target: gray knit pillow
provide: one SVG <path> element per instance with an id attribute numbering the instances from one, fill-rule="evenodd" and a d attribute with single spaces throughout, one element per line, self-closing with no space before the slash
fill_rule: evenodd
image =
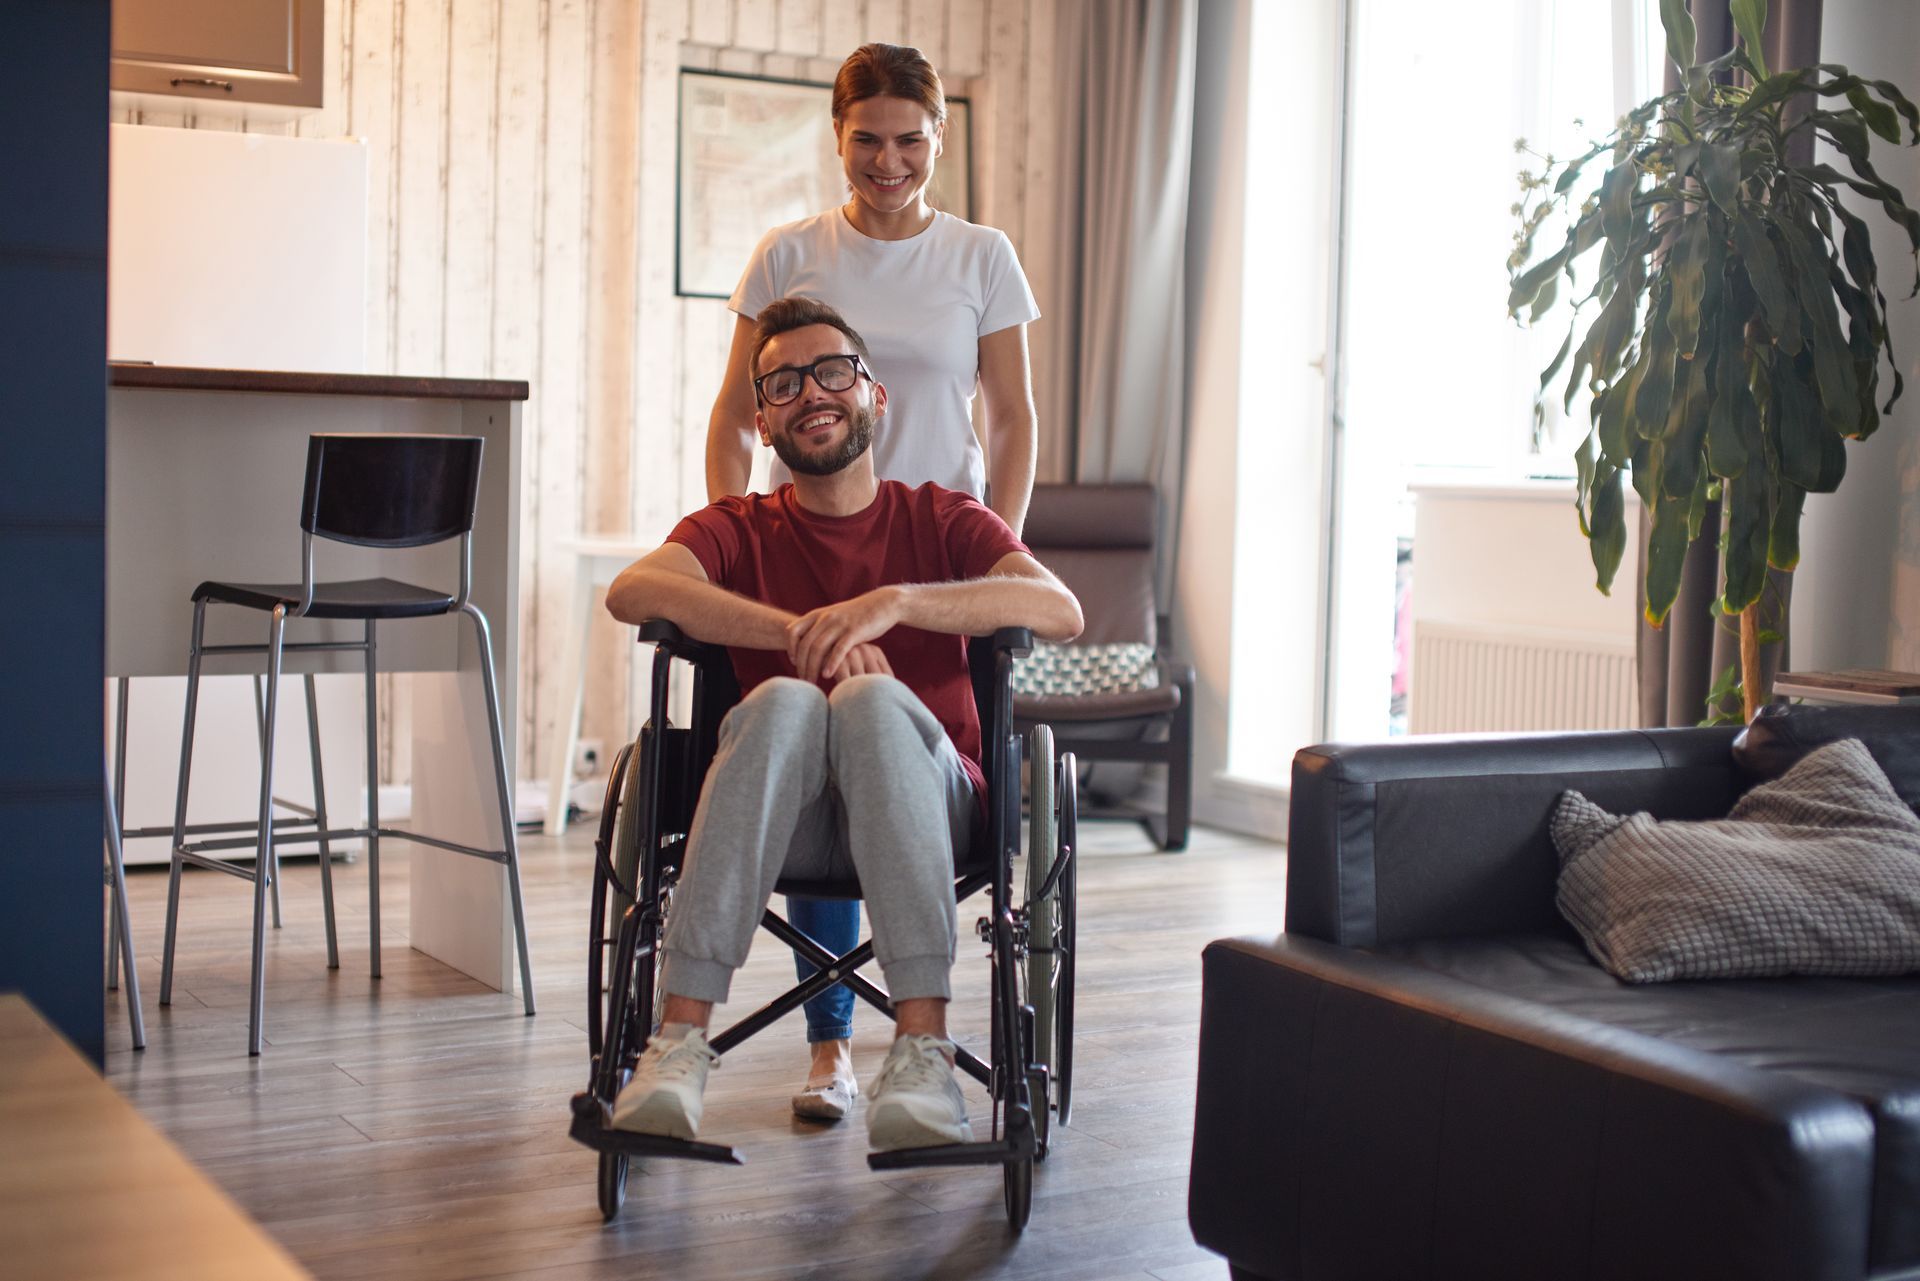
<path id="1" fill-rule="evenodd" d="M 1899 797 L 1860 740 L 1846 738 L 1813 751 L 1778 780 L 1750 790 L 1723 821 L 1657 821 L 1646 813 L 1615 817 L 1576 792 L 1562 793 L 1549 829 L 1562 861 L 1556 902 L 1603 968 L 1629 982 L 1784 975 L 1889 975 L 1920 971 L 1920 819 Z"/>

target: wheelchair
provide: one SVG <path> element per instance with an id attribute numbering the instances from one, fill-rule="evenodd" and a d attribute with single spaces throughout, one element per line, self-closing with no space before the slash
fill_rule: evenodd
<path id="1" fill-rule="evenodd" d="M 1016 1233 L 1030 1216 L 1034 1165 L 1047 1156 L 1051 1126 L 1071 1119 L 1076 863 L 1076 766 L 1071 752 L 1056 757 L 1050 727 L 1039 725 L 1024 740 L 1013 730 L 1010 678 L 1013 660 L 1032 647 L 1027 629 L 1011 628 L 969 641 L 969 663 L 982 730 L 989 818 L 970 851 L 957 852 L 954 890 L 957 903 L 986 888 L 989 912 L 975 926 L 988 949 L 991 1002 L 987 1059 L 959 1046 L 956 1067 L 986 1086 L 993 1103 L 991 1137 L 977 1142 L 873 1153 L 867 1163 L 875 1169 L 1000 1164 L 1006 1213 Z M 620 1213 L 632 1158 L 664 1158 L 742 1164 L 740 1154 L 723 1145 L 629 1133 L 611 1128 L 611 1104 L 633 1071 L 662 1004 L 660 949 L 691 822 L 723 717 L 741 697 L 726 648 L 693 641 L 668 622 L 642 623 L 638 640 L 655 645 L 649 717 L 636 742 L 623 748 L 614 761 L 596 840 L 587 958 L 590 1065 L 589 1088 L 573 1097 L 570 1137 L 599 1153 L 598 1201 L 606 1222 Z M 838 983 L 892 1018 L 887 993 L 858 970 L 874 959 L 871 940 L 838 957 L 768 908 L 760 926 L 817 968 L 809 978 L 708 1040 L 722 1054 Z M 666 715 L 673 662 L 689 663 L 694 673 L 690 725 L 673 726 Z M 781 879 L 777 893 L 857 899 L 858 883 Z M 1022 855 L 1022 761 L 1029 767 L 1024 876 L 1016 886 L 1016 861 Z"/>

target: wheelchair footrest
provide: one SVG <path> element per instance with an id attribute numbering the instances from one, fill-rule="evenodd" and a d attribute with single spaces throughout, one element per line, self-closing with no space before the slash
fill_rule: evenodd
<path id="1" fill-rule="evenodd" d="M 612 1128 L 609 1108 L 589 1095 L 576 1095 L 573 1102 L 574 1113 L 569 1133 L 572 1139 L 598 1152 L 640 1157 L 659 1157 L 741 1165 L 746 1163 L 736 1150 L 726 1146 L 632 1132 Z"/>
<path id="2" fill-rule="evenodd" d="M 902 1149 L 870 1153 L 867 1158 L 870 1169 L 885 1170 L 923 1167 L 1004 1164 L 1030 1159 L 1034 1154 L 1032 1143 L 1022 1144 L 1010 1138 L 1000 1140 Z"/>

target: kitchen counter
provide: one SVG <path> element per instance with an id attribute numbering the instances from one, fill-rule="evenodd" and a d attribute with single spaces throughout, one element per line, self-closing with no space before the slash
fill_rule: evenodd
<path id="1" fill-rule="evenodd" d="M 300 513 L 308 436 L 324 432 L 408 432 L 479 435 L 486 441 L 472 546 L 472 598 L 489 620 L 509 771 L 516 757 L 522 424 L 524 381 L 197 368 L 118 363 L 110 365 L 107 477 L 107 673 L 111 678 L 185 675 L 195 585 L 204 580 L 296 582 L 300 579 Z M 493 776 L 478 650 L 470 629 L 447 617 L 388 624 L 378 631 L 378 671 L 412 674 L 411 822 L 416 830 L 487 849 L 504 844 L 488 782 Z M 423 847 L 411 847 L 410 945 L 498 989 L 512 990 L 514 965 L 504 868 L 497 864 Z M 452 590 L 459 578 L 458 541 L 414 549 L 381 551 L 316 540 L 316 574 L 333 580 L 383 575 Z M 131 826 L 170 816 L 176 759 L 131 758 L 124 801 Z M 257 744 L 200 742 L 196 747 L 195 786 L 257 788 Z M 264 614 L 216 607 L 208 611 L 207 644 L 260 643 L 267 637 Z M 359 654 L 290 653 L 283 672 L 360 672 Z M 289 640 L 358 640 L 359 623 L 295 620 Z M 359 814 L 364 765 L 340 779 L 348 814 Z M 207 673 L 260 671 L 258 657 L 207 661 Z M 288 761 L 282 776 L 306 773 L 303 751 Z M 328 756 L 343 736 L 328 726 Z M 153 698 L 134 692 L 134 714 Z"/>
<path id="2" fill-rule="evenodd" d="M 530 393 L 526 381 L 461 378 L 210 368 L 115 362 L 109 364 L 110 386 L 189 391 L 249 392 L 455 400 L 526 401 Z"/>

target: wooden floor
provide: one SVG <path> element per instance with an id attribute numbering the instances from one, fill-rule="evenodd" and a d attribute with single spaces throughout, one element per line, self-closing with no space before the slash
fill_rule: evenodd
<path id="1" fill-rule="evenodd" d="M 1074 1121 L 1036 1172 L 1032 1225 L 1017 1239 L 1006 1227 L 997 1168 L 875 1173 L 866 1169 L 862 1113 L 834 1127 L 795 1122 L 786 1098 L 805 1071 L 799 1015 L 732 1051 L 710 1082 L 702 1137 L 737 1145 L 749 1163 L 739 1169 L 670 1162 L 636 1163 L 623 1216 L 603 1226 L 595 1204 L 595 1156 L 566 1139 L 568 1097 L 585 1083 L 584 906 L 590 881 L 591 827 L 522 843 L 539 1015 L 406 947 L 407 859 L 391 856 L 383 873 L 384 979 L 367 977 L 365 864 L 337 868 L 342 968 L 326 971 L 317 867 L 291 863 L 285 872 L 285 928 L 269 937 L 265 1054 L 246 1056 L 248 885 L 218 874 L 188 871 L 173 1006 L 157 1007 L 165 872 L 136 869 L 128 875 L 150 1047 L 131 1052 L 120 994 L 109 994 L 109 1079 L 319 1278 L 969 1277 L 1191 1279 L 1225 1277 L 1225 1264 L 1192 1243 L 1185 1210 L 1202 946 L 1218 936 L 1279 929 L 1285 860 L 1276 846 L 1200 830 L 1185 855 L 1157 854 L 1135 825 L 1084 823 Z M 957 1038 L 979 1045 L 986 1018 L 986 967 L 970 929 L 984 899 L 964 905 L 953 1024 Z M 763 934 L 721 1023 L 792 983 L 791 961 Z M 864 1006 L 856 1016 L 855 1057 L 864 1084 L 891 1039 L 884 1018 Z M 985 1133 L 985 1093 L 968 1081 L 977 1132 Z"/>

